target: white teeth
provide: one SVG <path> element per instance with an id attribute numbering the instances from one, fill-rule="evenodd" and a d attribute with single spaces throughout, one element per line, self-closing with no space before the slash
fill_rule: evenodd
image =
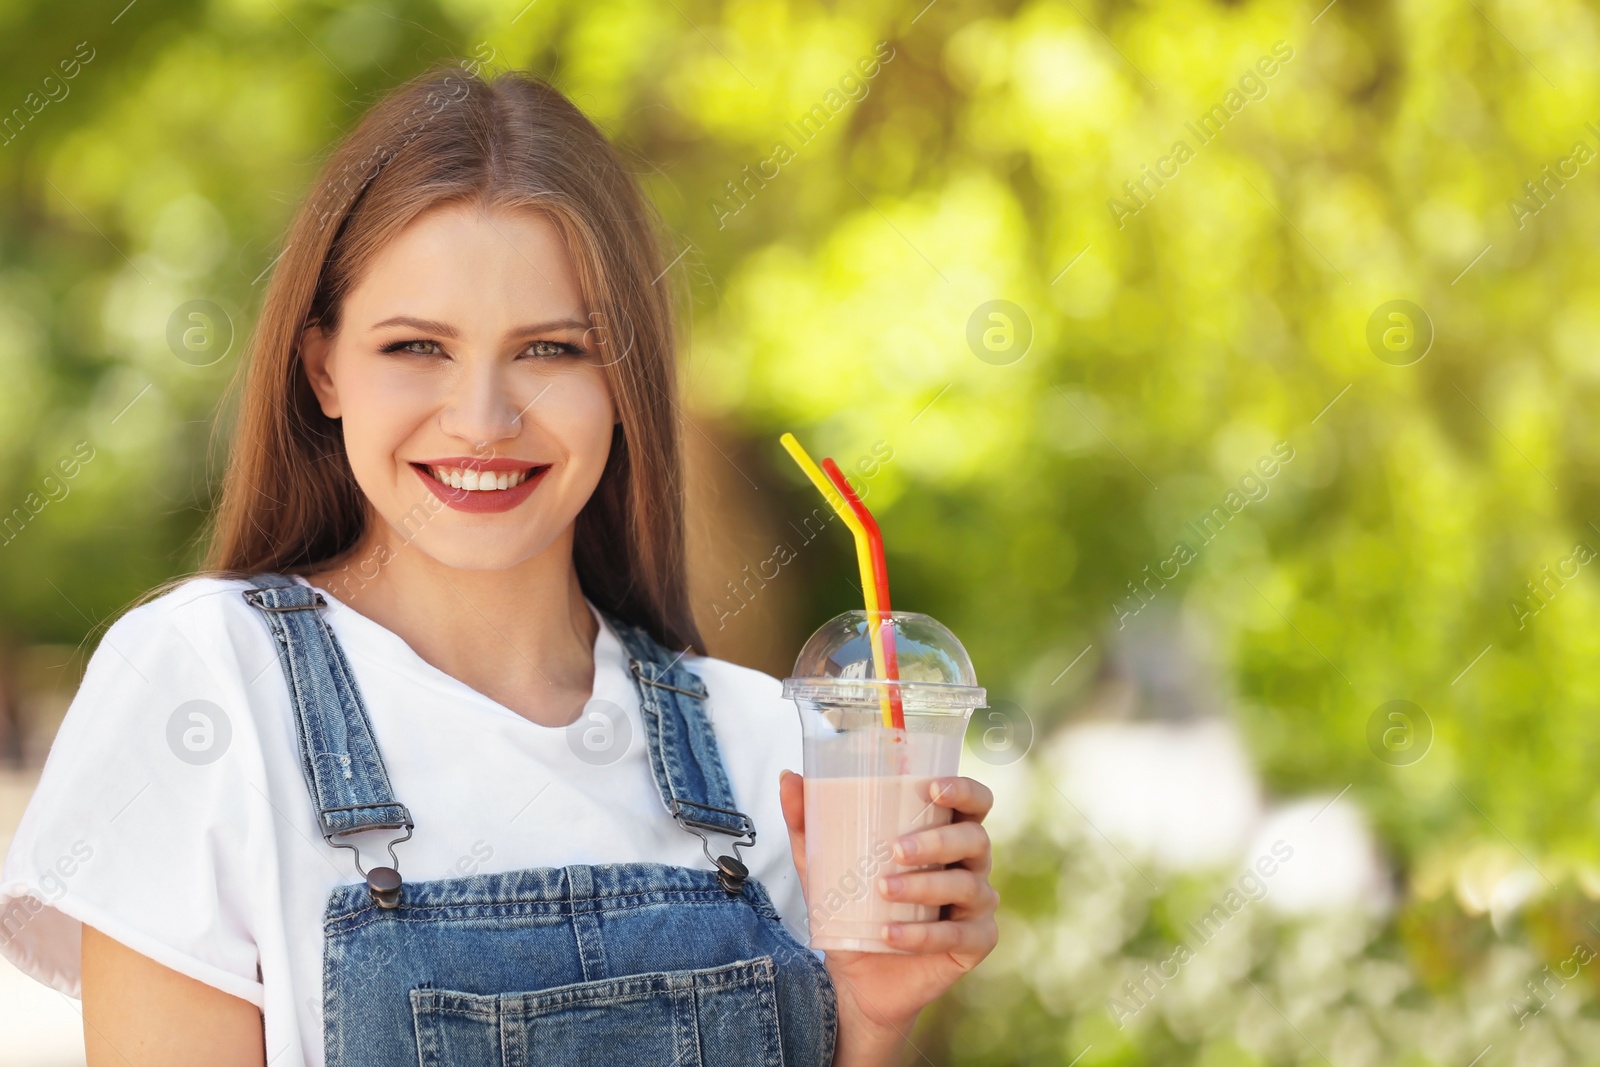
<path id="1" fill-rule="evenodd" d="M 531 469 L 495 472 L 456 468 L 428 467 L 429 473 L 438 480 L 454 488 L 471 491 L 504 490 L 518 486 L 535 472 Z"/>

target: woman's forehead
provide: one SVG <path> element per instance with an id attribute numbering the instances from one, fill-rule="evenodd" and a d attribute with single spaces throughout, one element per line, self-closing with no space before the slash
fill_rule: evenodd
<path id="1" fill-rule="evenodd" d="M 587 323 L 579 281 L 560 231 L 544 214 L 532 210 L 496 209 L 485 211 L 474 205 L 450 205 L 430 210 L 411 223 L 378 253 L 345 304 L 353 326 L 364 330 L 394 318 L 422 319 L 449 325 L 463 336 L 469 331 L 497 336 L 528 327 L 566 322 Z"/>

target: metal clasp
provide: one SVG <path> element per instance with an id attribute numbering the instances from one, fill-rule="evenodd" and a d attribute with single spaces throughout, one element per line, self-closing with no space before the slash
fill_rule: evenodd
<path id="1" fill-rule="evenodd" d="M 277 606 L 265 604 L 260 595 L 266 590 L 255 588 L 244 590 L 242 596 L 259 610 L 271 612 L 282 612 L 308 610 L 313 610 L 327 606 L 325 598 L 319 593 L 313 593 L 313 603 L 306 605 L 295 605 Z"/>
<path id="2" fill-rule="evenodd" d="M 398 807 L 404 813 L 403 823 L 379 823 L 348 830 L 323 832 L 325 842 L 332 846 L 350 849 L 355 855 L 355 866 L 366 882 L 372 899 L 380 908 L 389 909 L 399 907 L 402 882 L 398 869 L 398 860 L 393 846 L 411 838 L 414 825 L 407 807 L 396 802 L 362 804 L 322 809 L 320 814 L 383 807 Z M 334 840 L 337 836 L 379 829 L 403 829 L 406 833 L 389 841 L 386 846 L 392 862 L 390 867 L 375 867 L 369 872 L 361 867 L 359 849 L 355 844 Z"/>
<path id="3" fill-rule="evenodd" d="M 707 694 L 671 685 L 645 676 L 641 669 L 641 663 L 637 660 L 630 660 L 630 669 L 639 681 L 657 688 L 666 689 L 695 698 L 702 701 L 707 699 Z"/>
<path id="4" fill-rule="evenodd" d="M 717 870 L 719 883 L 730 895 L 739 895 L 748 876 L 748 868 L 738 856 L 740 848 L 753 846 L 756 839 L 756 831 L 752 820 L 745 814 L 736 810 L 674 798 L 669 802 L 669 810 L 679 825 L 701 839 L 704 854 Z M 738 821 L 738 832 L 733 832 L 718 824 L 685 812 L 683 808 L 693 808 L 736 817 Z M 710 850 L 706 829 L 737 838 L 731 845 L 733 854 L 714 857 Z"/>

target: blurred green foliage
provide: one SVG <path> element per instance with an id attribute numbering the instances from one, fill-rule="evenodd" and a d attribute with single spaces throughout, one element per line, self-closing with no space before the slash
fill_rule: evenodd
<path id="1" fill-rule="evenodd" d="M 1289 1016 L 1337 1062 L 1460 1062 L 1497 1041 L 1490 1063 L 1593 1060 L 1589 994 L 1519 1030 L 1504 1002 L 1536 967 L 1565 958 L 1599 887 L 1595 848 L 1597 578 L 1568 564 L 1579 541 L 1600 549 L 1600 383 L 1596 173 L 1575 146 L 1600 152 L 1600 16 L 1572 0 L 1311 0 L 967 3 L 572 0 L 87 0 L 71 5 L 0 1 L 0 108 L 18 108 L 0 151 L 0 509 L 46 501 L 0 544 L 0 627 L 21 641 L 75 641 L 158 580 L 189 567 L 219 467 L 218 407 L 291 211 L 332 142 L 383 90 L 435 60 L 527 67 L 550 76 L 626 148 L 667 220 L 690 308 L 686 403 L 766 456 L 757 478 L 798 515 L 815 505 L 775 444 L 791 428 L 819 455 L 856 456 L 883 438 L 896 452 L 874 489 L 900 605 L 933 613 L 964 637 L 992 694 L 1026 706 L 1042 731 L 1067 715 L 1131 591 L 1261 458 L 1287 442 L 1295 458 L 1156 594 L 1205 613 L 1227 653 L 1246 737 L 1271 789 L 1286 793 L 1353 788 L 1409 888 L 1398 918 L 1385 928 L 1259 923 L 1240 965 L 1288 1015 L 1273 1016 L 1235 976 L 1196 1013 L 1116 1032 L 1102 1005 L 1156 901 L 1040 813 L 1032 846 L 1001 857 L 1008 933 L 1000 955 L 927 1021 L 921 1043 L 936 1062 L 1007 1063 L 1090 1063 L 1260 1063 L 1311 1059 Z M 1475 865 L 1535 865 L 1546 891 L 1515 928 L 1496 932 L 1462 894 Z M 175 308 L 197 298 L 226 308 L 237 333 L 231 351 L 209 367 L 176 359 L 166 337 Z M 1368 717 L 1389 699 L 1414 700 L 1432 721 L 1432 749 L 1412 766 L 1390 766 L 1368 749 Z M 1380 360 L 1366 341 L 1373 310 L 1399 298 L 1425 309 L 1434 339 L 1420 362 Z M 1020 359 L 981 359 L 969 340 L 974 312 L 991 299 L 1017 304 L 1032 336 Z M 807 558 L 815 623 L 851 598 L 843 550 Z M 1318 945 L 1337 947 L 1315 997 L 1295 962 Z M 1085 901 L 1100 899 L 1128 929 L 1108 942 Z M 69 479 L 60 465 L 81 441 L 93 454 Z M 1059 686 L 1060 670 L 1089 644 L 1091 655 Z"/>

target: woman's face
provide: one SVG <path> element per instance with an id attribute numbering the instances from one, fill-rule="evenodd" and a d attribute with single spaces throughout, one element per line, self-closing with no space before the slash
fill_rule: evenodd
<path id="1" fill-rule="evenodd" d="M 566 533 L 594 490 L 607 460 L 616 413 L 572 264 L 557 229 L 538 212 L 493 210 L 487 215 L 476 205 L 446 205 L 423 214 L 383 251 L 344 301 L 338 334 L 330 340 L 312 326 L 301 340 L 307 372 L 324 414 L 341 420 L 344 441 L 356 481 L 390 532 L 386 540 L 408 542 L 449 567 L 492 570 L 514 566 L 542 552 Z"/>

